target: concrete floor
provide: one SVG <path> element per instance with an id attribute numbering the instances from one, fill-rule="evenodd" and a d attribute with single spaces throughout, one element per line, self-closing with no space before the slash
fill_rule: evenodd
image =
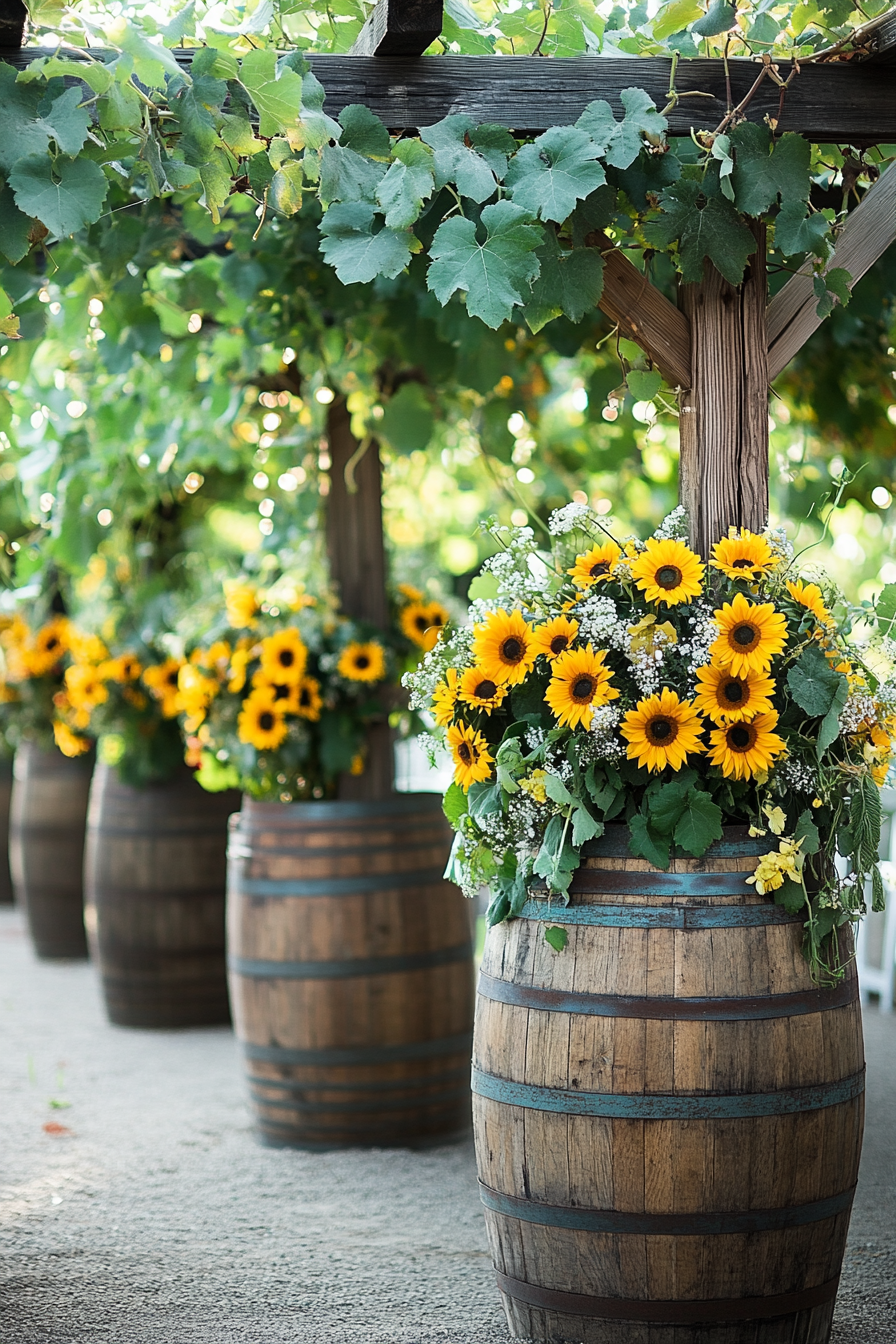
<path id="1" fill-rule="evenodd" d="M 319 1155 L 260 1148 L 253 1139 L 233 1037 L 225 1029 L 164 1033 L 122 1030 L 106 1024 L 94 971 L 88 964 L 51 965 L 35 961 L 17 913 L 0 912 L 0 1344 L 437 1344 L 503 1344 L 508 1339 L 490 1267 L 470 1144 L 427 1151 L 356 1151 Z M 867 1017 L 868 1123 L 862 1177 L 832 1344 L 896 1344 L 896 1018 Z"/>

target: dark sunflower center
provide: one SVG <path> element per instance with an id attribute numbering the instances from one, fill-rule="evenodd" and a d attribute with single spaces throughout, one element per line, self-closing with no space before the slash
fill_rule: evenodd
<path id="1" fill-rule="evenodd" d="M 273 688 L 275 700 L 278 700 L 288 698 L 290 694 L 290 689 L 288 686 L 280 684 L 275 684 Z"/>
<path id="2" fill-rule="evenodd" d="M 738 724 L 728 730 L 727 739 L 729 748 L 738 752 L 744 752 L 748 750 L 755 739 L 755 731 L 746 725 Z"/>
<path id="3" fill-rule="evenodd" d="M 259 714 L 258 725 L 263 732 L 270 732 L 274 726 L 275 720 L 275 716 L 269 711 L 263 711 Z"/>
<path id="4" fill-rule="evenodd" d="M 293 650 L 285 648 L 279 651 L 278 656 L 278 660 L 281 666 L 285 668 L 293 667 L 295 660 L 295 655 Z"/>
<path id="5" fill-rule="evenodd" d="M 502 642 L 501 649 L 501 655 L 504 661 L 514 663 L 519 662 L 522 658 L 524 654 L 524 646 L 521 640 L 516 637 L 509 637 Z"/>
<path id="6" fill-rule="evenodd" d="M 677 735 L 677 724 L 665 717 L 658 717 L 651 721 L 648 727 L 648 736 L 655 744 L 668 745 Z"/>
<path id="7" fill-rule="evenodd" d="M 415 626 L 421 633 L 425 633 L 429 626 L 428 618 L 422 615 L 418 615 L 415 619 Z"/>
<path id="8" fill-rule="evenodd" d="M 734 679 L 724 684 L 723 691 L 723 695 L 726 702 L 733 704 L 738 704 L 744 700 L 746 688 L 741 681 Z"/>
<path id="9" fill-rule="evenodd" d="M 679 586 L 682 581 L 682 572 L 678 567 L 671 565 L 666 565 L 659 568 L 656 574 L 656 581 L 658 586 L 666 590 L 671 590 Z"/>
<path id="10" fill-rule="evenodd" d="M 749 559 L 745 557 L 740 557 L 732 562 L 731 567 L 741 569 L 754 569 L 754 563 Z"/>
<path id="11" fill-rule="evenodd" d="M 596 578 L 606 575 L 610 572 L 610 566 L 608 561 L 602 561 L 594 564 L 589 571 L 589 576 Z"/>
<path id="12" fill-rule="evenodd" d="M 475 689 L 474 693 L 477 698 L 484 700 L 491 699 L 496 693 L 497 687 L 494 681 L 486 679 L 479 683 Z"/>
<path id="13" fill-rule="evenodd" d="M 300 705 L 303 707 L 307 707 L 310 705 L 311 701 L 310 691 L 306 688 L 302 688 L 299 699 Z"/>
<path id="14" fill-rule="evenodd" d="M 571 693 L 574 700 L 578 702 L 590 702 L 595 692 L 596 682 L 594 677 L 587 675 L 583 675 L 576 680 L 571 689 Z"/>
<path id="15" fill-rule="evenodd" d="M 50 636 L 46 641 L 46 648 L 48 652 L 52 651 L 59 645 L 59 640 L 54 636 Z"/>
<path id="16" fill-rule="evenodd" d="M 457 749 L 458 756 L 463 764 L 469 766 L 473 761 L 473 757 L 471 748 L 467 742 L 461 742 Z"/>
<path id="17" fill-rule="evenodd" d="M 358 670 L 366 670 L 370 665 L 370 659 L 368 655 L 364 654 L 358 654 L 355 659 L 355 665 Z"/>
<path id="18" fill-rule="evenodd" d="M 758 640 L 758 630 L 753 624 L 745 623 L 736 627 L 733 632 L 733 638 L 736 644 L 744 648 L 752 647 Z"/>
<path id="19" fill-rule="evenodd" d="M 569 637 L 566 635 L 556 635 L 550 642 L 550 649 L 553 654 L 558 655 L 566 649 L 569 643 Z"/>
<path id="20" fill-rule="evenodd" d="M 167 679 L 168 684 L 173 688 L 176 688 L 178 683 L 178 671 L 174 670 L 168 674 Z"/>

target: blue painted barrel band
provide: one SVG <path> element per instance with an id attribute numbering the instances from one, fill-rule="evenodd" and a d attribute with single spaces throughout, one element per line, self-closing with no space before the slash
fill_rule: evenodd
<path id="1" fill-rule="evenodd" d="M 472 944 L 466 944 L 419 953 L 379 957 L 349 959 L 340 961 L 319 961 L 297 962 L 228 957 L 228 967 L 233 973 L 253 978 L 274 979 L 342 979 L 392 973 L 411 972 L 472 960 Z"/>
<path id="2" fill-rule="evenodd" d="M 686 1212 L 659 1214 L 552 1205 L 495 1191 L 480 1182 L 480 1194 L 483 1205 L 492 1212 L 539 1225 L 586 1232 L 631 1235 L 686 1236 L 722 1235 L 768 1232 L 803 1226 L 838 1216 L 851 1208 L 855 1190 L 854 1186 L 827 1198 L 791 1207 L 742 1211 Z"/>
<path id="3" fill-rule="evenodd" d="M 249 1073 L 246 1078 L 251 1087 L 260 1086 L 279 1091 L 301 1093 L 312 1091 L 328 1091 L 379 1094 L 383 1092 L 417 1090 L 435 1086 L 440 1087 L 462 1081 L 464 1093 L 469 1093 L 469 1063 L 438 1071 L 389 1079 L 350 1081 L 343 1081 L 270 1078 L 264 1075 Z"/>
<path id="4" fill-rule="evenodd" d="M 760 856 L 768 850 L 768 837 L 751 837 L 746 826 L 736 827 L 725 827 L 722 840 L 712 842 L 703 856 L 704 861 L 711 861 L 717 857 L 736 858 Z M 619 858 L 633 858 L 629 842 L 631 837 L 630 829 L 624 824 L 610 823 L 599 838 L 586 842 L 581 849 L 584 857 Z M 678 856 L 688 858 L 691 856 L 682 854 Z"/>
<path id="5" fill-rule="evenodd" d="M 664 872 L 622 872 L 580 868 L 575 875 L 571 889 L 575 897 L 593 895 L 706 896 L 747 895 L 752 893 L 752 887 L 745 882 L 750 873 Z M 544 884 L 534 880 L 531 885 L 532 892 L 546 891 Z"/>
<path id="6" fill-rule="evenodd" d="M 761 1116 L 811 1112 L 853 1100 L 865 1090 L 865 1069 L 839 1081 L 804 1087 L 797 1087 L 761 1093 L 639 1094 L 590 1092 L 542 1086 L 512 1081 L 473 1068 L 472 1087 L 474 1093 L 493 1101 L 534 1110 L 569 1115 L 584 1115 L 608 1118 L 648 1120 L 688 1120 L 750 1118 Z"/>
<path id="7" fill-rule="evenodd" d="M 564 905 L 540 900 L 528 900 L 521 910 L 521 917 L 569 925 L 598 926 L 628 928 L 661 928 L 685 930 L 715 928 L 754 927 L 804 923 L 802 915 L 789 915 L 782 907 L 769 903 L 746 905 L 704 906 L 699 907 L 678 905 L 652 906 L 617 904 Z"/>
<path id="8" fill-rule="evenodd" d="M 444 869 L 440 866 L 419 870 L 367 875 L 348 878 L 331 878 L 315 880 L 273 879 L 254 879 L 245 877 L 238 873 L 232 875 L 230 883 L 231 896 L 297 898 L 350 896 L 383 890 L 392 890 L 441 883 Z"/>
<path id="9" fill-rule="evenodd" d="M 858 999 L 858 986 L 856 978 L 845 979 L 833 988 L 821 988 L 795 993 L 749 997 L 696 997 L 601 995 L 522 985 L 496 978 L 481 972 L 477 991 L 485 998 L 493 1001 L 540 1011 L 581 1014 L 591 1016 L 669 1021 L 729 1021 L 764 1020 L 823 1012 L 847 1006 Z"/>
<path id="10" fill-rule="evenodd" d="M 596 1319 L 643 1322 L 671 1325 L 689 1325 L 762 1320 L 789 1316 L 834 1301 L 839 1284 L 839 1276 L 820 1285 L 788 1293 L 757 1297 L 700 1300 L 680 1299 L 671 1301 L 599 1297 L 546 1288 L 517 1279 L 496 1270 L 496 1277 L 500 1291 L 516 1301 L 543 1310 Z"/>
<path id="11" fill-rule="evenodd" d="M 469 1087 L 465 1086 L 429 1093 L 418 1091 L 413 1096 L 399 1097 L 378 1097 L 355 1102 L 307 1102 L 286 1098 L 269 1098 L 252 1089 L 252 1100 L 256 1106 L 283 1110 L 303 1115 L 334 1114 L 358 1114 L 385 1111 L 412 1110 L 424 1110 L 452 1105 L 469 1098 Z"/>
<path id="12" fill-rule="evenodd" d="M 407 1059 L 431 1058 L 461 1053 L 469 1054 L 472 1044 L 472 1036 L 469 1031 L 449 1037 L 383 1046 L 368 1045 L 355 1047 L 302 1049 L 241 1043 L 243 1052 L 247 1059 L 279 1065 L 337 1066 L 373 1065 Z"/>

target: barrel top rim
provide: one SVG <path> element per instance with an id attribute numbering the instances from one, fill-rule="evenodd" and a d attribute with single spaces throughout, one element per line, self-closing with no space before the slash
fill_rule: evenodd
<path id="1" fill-rule="evenodd" d="M 434 793 L 409 793 L 396 795 L 387 799 L 366 802 L 335 800 L 291 802 L 257 801 L 244 794 L 241 815 L 276 824 L 278 820 L 338 821 L 404 814 L 422 811 L 442 812 L 442 795 Z"/>

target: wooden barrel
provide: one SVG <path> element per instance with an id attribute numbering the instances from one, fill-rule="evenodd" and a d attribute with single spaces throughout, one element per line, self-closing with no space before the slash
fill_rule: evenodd
<path id="1" fill-rule="evenodd" d="M 10 807 L 9 858 L 16 901 L 25 909 L 37 956 L 44 958 L 85 958 L 88 953 L 83 921 L 82 867 L 87 804 L 93 761 L 92 756 L 68 758 L 56 749 L 45 751 L 27 742 L 16 751 Z"/>
<path id="2" fill-rule="evenodd" d="M 122 1026 L 165 1028 L 229 1023 L 225 957 L 225 911 L 227 818 L 239 804 L 238 792 L 208 793 L 202 789 L 186 766 L 170 781 L 138 788 L 122 783 L 115 768 L 99 763 L 91 787 L 85 855 L 85 917 L 93 956 L 100 970 L 107 1013 L 112 1022 Z"/>
<path id="3" fill-rule="evenodd" d="M 9 815 L 13 775 L 11 760 L 0 758 L 0 904 L 11 904 L 14 898 L 9 863 Z"/>
<path id="4" fill-rule="evenodd" d="M 228 897 L 228 947 L 232 1006 L 262 1140 L 268 1144 L 323 1149 L 355 1145 L 403 1145 L 449 1138 L 469 1125 L 469 1071 L 473 1002 L 473 970 L 469 903 L 442 877 L 450 841 L 438 795 L 401 795 L 382 802 L 258 803 L 245 799 L 242 814 L 232 819 Z"/>
<path id="5" fill-rule="evenodd" d="M 481 1190 L 496 1271 L 511 1332 L 529 1339 L 610 1344 L 820 1344 L 828 1340 L 858 1167 L 863 1121 L 864 1062 L 855 968 L 833 989 L 814 986 L 800 951 L 801 923 L 759 896 L 744 880 L 770 839 L 750 839 L 745 828 L 730 828 L 702 860 L 676 860 L 667 874 L 628 857 L 627 830 L 617 825 L 586 848 L 587 860 L 575 877 L 569 908 L 532 895 L 519 919 L 489 930 L 480 979 L 473 1073 L 474 1119 Z M 569 944 L 558 954 L 543 938 L 549 925 L 566 928 Z"/>

